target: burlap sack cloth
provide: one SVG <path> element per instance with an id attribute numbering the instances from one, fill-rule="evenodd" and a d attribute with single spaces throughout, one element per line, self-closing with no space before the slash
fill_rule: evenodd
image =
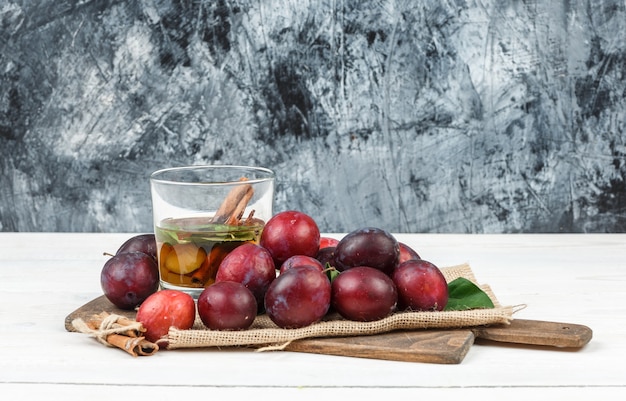
<path id="1" fill-rule="evenodd" d="M 213 347 L 244 346 L 266 347 L 259 350 L 280 349 L 294 340 L 317 337 L 343 337 L 359 335 L 374 335 L 401 329 L 458 328 L 494 324 L 509 324 L 517 308 L 509 306 L 501 306 L 488 285 L 478 283 L 469 265 L 463 264 L 440 269 L 449 282 L 461 276 L 473 282 L 489 295 L 496 308 L 490 309 L 478 309 L 462 311 L 415 312 L 398 312 L 381 320 L 370 322 L 358 322 L 346 320 L 337 315 L 332 315 L 320 322 L 306 327 L 295 329 L 283 329 L 278 327 L 264 314 L 258 316 L 250 329 L 241 331 L 219 331 L 206 329 L 198 319 L 191 330 L 169 329 L 167 349 Z"/>

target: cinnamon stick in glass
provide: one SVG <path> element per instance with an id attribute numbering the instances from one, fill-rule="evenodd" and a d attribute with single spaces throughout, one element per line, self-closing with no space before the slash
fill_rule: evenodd
<path id="1" fill-rule="evenodd" d="M 226 197 L 212 218 L 212 223 L 219 224 L 238 225 L 248 203 L 254 194 L 254 190 L 250 184 L 237 186 L 232 189 Z M 249 179 L 242 177 L 239 181 L 246 181 Z"/>

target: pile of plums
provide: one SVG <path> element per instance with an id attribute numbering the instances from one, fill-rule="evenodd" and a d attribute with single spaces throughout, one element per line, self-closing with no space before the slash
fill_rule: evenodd
<path id="1" fill-rule="evenodd" d="M 448 285 L 440 269 L 432 263 L 421 258 L 416 251 L 383 229 L 372 227 L 359 228 L 338 239 L 321 236 L 318 226 L 312 217 L 299 211 L 289 210 L 274 215 L 265 225 L 258 244 L 246 243 L 236 248 L 224 258 L 219 267 L 215 283 L 205 288 L 196 301 L 189 295 L 175 290 L 158 290 L 158 269 L 156 263 L 156 245 L 153 235 L 145 234 L 129 239 L 105 265 L 102 272 L 102 287 L 107 298 L 120 308 L 131 309 L 137 308 L 137 318 L 146 328 L 146 338 L 154 342 L 167 334 L 171 325 L 183 330 L 193 326 L 196 314 L 207 328 L 215 330 L 244 330 L 249 328 L 258 314 L 264 313 L 279 327 L 289 329 L 304 327 L 320 321 L 332 310 L 345 319 L 364 322 L 382 319 L 398 311 L 439 311 L 444 309 L 448 300 Z"/>

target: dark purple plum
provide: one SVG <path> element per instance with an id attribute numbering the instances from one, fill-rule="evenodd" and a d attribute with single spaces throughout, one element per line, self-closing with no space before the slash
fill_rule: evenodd
<path id="1" fill-rule="evenodd" d="M 149 296 L 157 291 L 159 287 L 159 276 L 158 267 L 155 259 L 143 252 L 124 252 L 115 255 L 109 258 L 102 268 L 100 280 L 102 289 L 107 299 L 116 306 L 122 309 L 131 310 L 138 306 Z"/>
<path id="2" fill-rule="evenodd" d="M 267 290 L 265 297 L 265 310 L 270 319 L 279 327 L 291 329 L 304 327 L 320 321 L 329 310 L 331 298 L 331 284 L 326 275 L 313 266 L 299 266 L 289 269 L 275 279 Z"/>
<path id="3" fill-rule="evenodd" d="M 197 302 L 197 306 L 198 314 L 201 320 L 206 327 L 213 330 L 244 330 L 249 328 L 255 320 L 258 308 L 256 300 L 251 291 L 244 285 L 238 282 L 226 281 L 222 281 L 206 287 L 199 296 Z"/>
<path id="4" fill-rule="evenodd" d="M 395 311 L 398 297 L 396 288 L 390 277 L 378 269 L 366 266 L 356 266 L 342 272 L 332 281 L 332 308 L 343 317 L 349 320 L 360 321 L 374 321 L 387 317 Z"/>
<path id="5" fill-rule="evenodd" d="M 360 266 L 368 266 L 379 270 L 390 276 L 397 266 L 400 255 L 400 249 L 398 241 L 389 232 L 378 228 L 367 227 L 355 230 L 349 233 L 340 240 L 335 249 L 335 267 L 340 271 L 344 271 L 353 267 Z"/>
<path id="6" fill-rule="evenodd" d="M 328 264 L 331 268 L 335 266 L 334 257 L 335 247 L 332 247 L 328 246 L 330 247 L 325 247 L 320 249 L 316 255 L 315 257 L 326 269 Z"/>
<path id="7" fill-rule="evenodd" d="M 130 238 L 123 243 L 117 251 L 116 254 L 119 254 L 125 252 L 133 252 L 133 251 L 146 253 L 151 256 L 156 260 L 157 258 L 157 246 L 154 234 L 140 234 Z"/>

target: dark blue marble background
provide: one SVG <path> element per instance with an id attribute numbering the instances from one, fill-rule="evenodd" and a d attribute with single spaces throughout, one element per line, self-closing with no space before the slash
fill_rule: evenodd
<path id="1" fill-rule="evenodd" d="M 158 168 L 190 164 L 248 164 L 273 168 L 277 174 L 276 211 L 296 208 L 315 217 L 324 232 L 345 232 L 363 226 L 376 226 L 395 232 L 489 233 L 502 232 L 626 232 L 626 3 L 622 0 L 543 1 L 537 0 L 360 1 L 248 0 L 35 1 L 3 0 L 0 4 L 0 231 L 148 231 L 152 229 L 148 175 Z"/>

